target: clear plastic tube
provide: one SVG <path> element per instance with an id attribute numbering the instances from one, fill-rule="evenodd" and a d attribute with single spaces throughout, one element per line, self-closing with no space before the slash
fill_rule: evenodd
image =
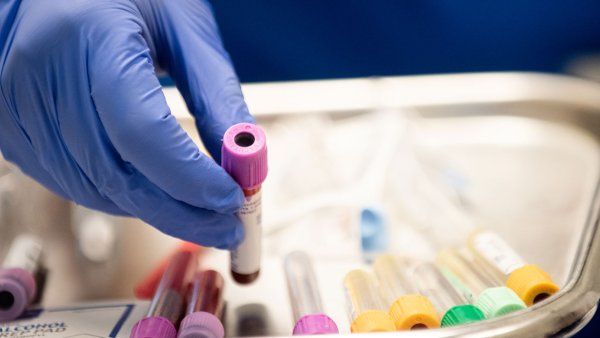
<path id="1" fill-rule="evenodd" d="M 224 278 L 216 271 L 212 270 L 205 270 L 195 274 L 188 291 L 188 305 L 186 313 L 186 317 L 182 320 L 179 330 L 178 338 L 194 338 L 198 337 L 215 338 L 220 338 L 224 337 L 224 327 L 221 320 L 222 319 L 224 303 L 223 300 Z"/>
<path id="2" fill-rule="evenodd" d="M 224 302 L 223 300 L 224 280 L 220 273 L 214 270 L 207 270 L 196 273 L 189 288 L 187 300 L 188 301 L 187 314 L 190 314 L 196 312 L 207 312 L 219 318 L 222 316 Z"/>
<path id="3" fill-rule="evenodd" d="M 373 268 L 379 282 L 380 292 L 388 306 L 395 302 L 400 297 L 404 295 L 417 293 L 417 291 L 409 280 L 407 273 L 409 269 L 409 262 L 403 258 L 390 255 L 381 255 L 374 261 Z"/>
<path id="4" fill-rule="evenodd" d="M 442 327 L 455 326 L 480 321 L 486 318 L 482 310 L 470 303 L 470 299 L 463 290 L 464 286 L 460 286 L 458 281 L 451 282 L 433 263 L 427 262 L 421 262 L 416 264 L 412 272 L 412 280 L 418 287 L 419 291 L 431 301 L 439 311 Z"/>
<path id="5" fill-rule="evenodd" d="M 300 251 L 296 251 L 287 255 L 284 262 L 284 267 L 290 300 L 295 323 L 293 334 L 298 335 L 338 333 L 338 328 L 331 318 L 325 314 L 315 274 L 310 258 L 305 252 Z"/>
<path id="6" fill-rule="evenodd" d="M 430 300 L 442 315 L 452 308 L 459 305 L 467 304 L 468 302 L 466 298 L 464 298 L 442 274 L 433 263 L 425 262 L 420 262 L 412 269 L 413 282 L 417 287 L 419 292 Z"/>
<path id="7" fill-rule="evenodd" d="M 131 338 L 141 338 L 146 337 L 150 334 L 155 334 L 160 331 L 160 337 L 173 338 L 177 335 L 175 327 L 181 317 L 184 310 L 184 297 L 185 289 L 193 274 L 197 267 L 197 254 L 190 252 L 177 252 L 171 259 L 161 278 L 151 302 L 149 309 L 145 318 L 137 322 L 133 328 L 131 334 Z"/>
<path id="8" fill-rule="evenodd" d="M 501 286 L 503 284 L 494 278 L 486 272 L 485 266 L 481 266 L 472 256 L 469 251 L 463 248 L 462 250 L 452 249 L 447 249 L 440 252 L 437 259 L 437 263 L 443 268 L 448 270 L 462 282 L 473 293 L 473 297 L 465 297 L 474 299 L 474 304 L 477 308 L 481 309 L 487 318 L 495 318 L 527 307 L 514 291 L 507 287 Z"/>
<path id="9" fill-rule="evenodd" d="M 42 244 L 40 239 L 32 235 L 24 234 L 15 238 L 6 256 L 2 265 L 2 268 L 19 268 L 27 271 L 34 276 L 40 266 L 40 264 L 42 253 Z"/>
<path id="10" fill-rule="evenodd" d="M 376 274 L 378 278 L 380 291 L 389 308 L 389 313 L 395 325 L 398 330 L 408 330 L 420 328 L 432 328 L 439 327 L 439 317 L 432 303 L 423 295 L 419 293 L 409 273 L 412 265 L 407 258 L 390 255 L 382 255 L 377 258 L 373 266 Z"/>
<path id="11" fill-rule="evenodd" d="M 361 270 L 353 270 L 346 275 L 344 282 L 347 298 L 349 300 L 350 308 L 350 312 L 349 310 L 351 320 L 355 320 L 360 314 L 373 310 L 386 310 L 386 307 L 383 303 L 377 290 L 374 278 L 368 272 Z"/>
<path id="12" fill-rule="evenodd" d="M 353 270 L 347 274 L 344 280 L 344 284 L 349 308 L 348 312 L 350 316 L 352 332 L 372 332 L 395 331 L 395 325 L 387 312 L 378 292 L 376 286 L 373 276 L 362 270 Z"/>
<path id="13" fill-rule="evenodd" d="M 306 253 L 301 251 L 296 251 L 287 255 L 284 262 L 284 267 L 293 315 L 295 321 L 306 315 L 324 313 L 321 299 L 315 274 L 310 259 Z"/>
<path id="14" fill-rule="evenodd" d="M 527 264 L 515 250 L 497 234 L 487 230 L 480 230 L 472 233 L 468 240 L 468 246 L 474 254 L 476 260 L 498 279 L 506 282 L 506 286 L 510 288 L 517 293 L 522 300 L 529 306 L 534 304 L 547 298 L 558 291 L 559 287 L 554 283 L 549 275 L 542 269 L 535 265 Z"/>
<path id="15" fill-rule="evenodd" d="M 17 318 L 37 297 L 40 292 L 37 278 L 41 270 L 42 248 L 42 244 L 40 239 L 34 236 L 27 234 L 22 234 L 14 239 L 7 254 L 0 270 L 0 322 Z"/>
<path id="16" fill-rule="evenodd" d="M 488 230 L 480 230 L 475 226 L 471 216 L 461 208 L 440 188 L 439 184 L 433 181 L 422 167 L 413 149 L 406 143 L 399 153 L 405 174 L 399 176 L 395 192 L 405 215 L 410 218 L 411 224 L 415 224 L 415 228 L 429 237 L 431 242 L 439 249 L 461 245 L 467 242 L 471 250 L 476 254 L 479 267 L 494 275 L 493 279 L 500 279 L 522 299 L 528 306 L 545 299 L 560 289 L 545 271 L 538 266 L 526 263 L 509 244 L 496 234 Z M 453 231 L 446 231 L 450 225 Z M 431 214 L 432 209 L 437 211 Z"/>
<path id="17" fill-rule="evenodd" d="M 195 268 L 195 254 L 188 252 L 178 252 L 173 256 L 158 285 L 148 311 L 147 317 L 151 317 L 160 316 L 169 319 L 172 323 L 176 323 L 180 318 L 183 308 L 186 282 L 189 281 L 191 270 Z"/>
<path id="18" fill-rule="evenodd" d="M 485 273 L 483 269 L 479 268 L 470 261 L 463 250 L 462 252 L 457 249 L 445 249 L 438 254 L 436 262 L 442 267 L 450 271 L 461 280 L 464 285 L 476 296 L 483 292 L 485 290 L 490 287 L 500 286 L 501 282 L 493 279 Z"/>

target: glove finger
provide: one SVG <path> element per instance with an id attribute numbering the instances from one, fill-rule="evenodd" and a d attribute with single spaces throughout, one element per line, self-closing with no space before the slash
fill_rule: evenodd
<path id="1" fill-rule="evenodd" d="M 242 122 L 255 122 L 245 103 L 238 80 L 228 55 L 223 46 L 211 8 L 207 1 L 189 0 L 179 1 L 136 1 L 147 24 L 157 51 L 159 64 L 169 72 L 185 100 L 190 111 L 195 118 L 203 142 L 215 160 L 220 163 L 220 149 L 223 134 L 231 125 Z"/>
<path id="2" fill-rule="evenodd" d="M 172 198 L 151 182 L 142 174 L 134 169 L 125 172 L 115 167 L 116 176 L 121 176 L 120 181 L 126 185 L 117 190 L 103 192 L 113 201 L 122 208 L 163 232 L 172 236 L 201 245 L 229 249 L 235 248 L 241 241 L 244 235 L 242 226 L 238 217 L 233 214 L 223 214 L 195 207 Z"/>
<path id="3" fill-rule="evenodd" d="M 171 114 L 154 72 L 154 68 L 150 58 L 148 46 L 142 34 L 143 21 L 132 15 L 130 11 L 116 11 L 95 28 L 93 49 L 89 51 L 89 73 L 92 99 L 100 121 L 104 127 L 106 135 L 123 161 L 130 163 L 146 177 L 173 198 L 193 206 L 223 213 L 231 213 L 239 209 L 243 202 L 243 194 L 240 188 L 222 168 L 213 160 L 203 155 Z M 112 188 L 107 187 L 114 180 L 105 172 L 100 172 L 91 165 L 96 158 L 85 158 L 86 166 L 101 189 L 107 191 Z"/>

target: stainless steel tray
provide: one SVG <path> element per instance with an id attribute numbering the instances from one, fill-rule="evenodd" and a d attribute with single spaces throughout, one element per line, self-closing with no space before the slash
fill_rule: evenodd
<path id="1" fill-rule="evenodd" d="M 459 169 L 469 182 L 469 201 L 486 225 L 500 233 L 529 261 L 544 267 L 563 288 L 559 294 L 531 308 L 500 318 L 457 328 L 392 333 L 396 335 L 432 337 L 469 336 L 566 336 L 580 329 L 593 316 L 600 291 L 600 240 L 597 232 L 598 204 L 600 116 L 600 85 L 581 80 L 551 75 L 512 73 L 473 74 L 343 80 L 245 85 L 243 89 L 250 108 L 267 130 L 272 148 L 270 160 L 273 174 L 265 186 L 265 255 L 261 279 L 251 287 L 238 287 L 228 278 L 227 301 L 227 326 L 229 335 L 252 335 L 286 336 L 291 332 L 292 322 L 281 266 L 282 254 L 293 249 L 304 248 L 313 253 L 326 308 L 345 334 L 348 330 L 341 284 L 342 275 L 352 268 L 362 266 L 350 227 L 331 225 L 341 218 L 352 219 L 352 213 L 343 210 L 330 216 L 312 205 L 310 197 L 328 190 L 339 191 L 364 173 L 356 160 L 369 154 L 369 137 L 377 135 L 381 126 L 361 124 L 362 118 L 374 110 L 417 110 L 423 117 L 419 122 L 420 144 L 431 157 L 442 156 L 444 161 Z M 94 262 L 77 250 L 78 222 L 87 212 L 58 199 L 24 177 L 14 174 L 18 178 L 12 193 L 10 214 L 11 226 L 2 230 L 0 245 L 14 234 L 26 228 L 43 235 L 49 246 L 47 262 L 51 272 L 44 301 L 46 305 L 59 305 L 84 300 L 131 297 L 133 286 L 176 242 L 135 220 L 110 217 L 105 220 L 115 225 L 106 243 L 115 247 Z M 294 141 L 294 130 L 323 119 L 330 123 L 331 129 L 313 129 L 315 133 L 332 132 L 337 125 L 357 123 L 350 138 L 341 130 L 331 136 L 348 138 L 313 153 L 304 154 L 295 162 L 277 145 Z M 176 91 L 167 88 L 165 92 L 173 112 L 192 136 L 197 139 L 183 102 Z M 214 251 L 204 261 L 205 266 L 217 268 L 227 275 L 227 254 Z M 238 331 L 240 317 L 250 314 L 253 330 Z M 327 151 L 331 157 L 328 176 L 317 165 Z M 357 167 L 336 177 L 335 164 Z M 323 226 L 332 226 L 332 239 L 318 235 Z M 406 242 L 399 241 L 394 251 L 412 250 Z M 315 163 L 314 167 L 299 165 L 295 175 L 289 163 Z M 281 212 L 301 203 L 303 207 L 285 216 Z M 341 192 L 339 207 L 351 205 Z M 314 182 L 317 177 L 335 177 L 334 181 Z M 302 176 L 307 184 L 284 185 L 288 182 L 302 182 Z M 260 316 L 267 322 L 261 327 Z"/>

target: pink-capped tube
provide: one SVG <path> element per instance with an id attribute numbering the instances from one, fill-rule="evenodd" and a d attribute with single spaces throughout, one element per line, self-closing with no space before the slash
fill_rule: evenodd
<path id="1" fill-rule="evenodd" d="M 221 320 L 223 313 L 224 304 L 223 299 L 224 279 L 217 271 L 211 270 L 204 270 L 196 273 L 189 288 L 187 300 L 188 304 L 185 318 L 182 321 L 179 330 L 178 338 L 223 338 L 225 333 Z"/>
<path id="2" fill-rule="evenodd" d="M 337 326 L 333 320 L 325 314 L 314 270 L 309 256 L 304 251 L 296 251 L 287 255 L 284 262 L 284 267 L 290 300 L 295 323 L 293 331 L 293 335 L 305 335 L 334 334 L 339 333 Z"/>
<path id="3" fill-rule="evenodd" d="M 177 252 L 170 261 L 161 279 L 153 297 L 146 317 L 137 322 L 132 329 L 130 336 L 132 338 L 176 338 L 177 334 L 176 326 L 184 310 L 184 299 L 186 288 L 193 274 L 197 267 L 197 254 L 192 252 Z"/>
<path id="4" fill-rule="evenodd" d="M 245 237 L 239 247 L 231 252 L 231 273 L 235 281 L 241 284 L 249 284 L 257 279 L 260 271 L 261 253 L 261 239 L 262 233 L 261 220 L 262 216 L 261 197 L 261 186 L 266 178 L 268 169 L 267 162 L 267 153 L 266 138 L 264 132 L 259 126 L 248 123 L 239 123 L 229 128 L 224 134 L 222 148 L 222 158 L 221 165 L 243 189 L 245 197 L 245 201 L 238 215 L 244 226 Z"/>
<path id="5" fill-rule="evenodd" d="M 41 240 L 31 235 L 23 234 L 15 238 L 11 245 L 0 270 L 0 322 L 9 321 L 18 318 L 33 301 L 36 297 L 38 290 L 36 283 L 36 276 L 41 267 L 42 247 Z"/>

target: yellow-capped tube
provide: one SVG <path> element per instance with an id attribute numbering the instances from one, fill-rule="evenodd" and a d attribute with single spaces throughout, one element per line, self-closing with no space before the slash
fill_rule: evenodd
<path id="1" fill-rule="evenodd" d="M 380 255 L 375 261 L 373 265 L 374 270 L 379 282 L 380 289 L 383 299 L 389 307 L 389 313 L 397 330 L 408 330 L 422 328 L 435 328 L 440 326 L 440 319 L 432 303 L 424 296 L 418 293 L 411 283 L 407 274 L 410 265 L 409 261 L 404 258 L 391 255 Z"/>
<path id="2" fill-rule="evenodd" d="M 482 310 L 487 318 L 493 318 L 525 308 L 526 306 L 512 289 L 502 286 L 502 282 L 495 279 L 485 271 L 485 267 L 482 267 L 467 249 L 446 249 L 439 252 L 436 263 L 442 268 L 446 270 L 462 282 L 462 284 L 472 292 L 473 296 L 467 297 L 472 299 L 475 306 Z"/>
<path id="3" fill-rule="evenodd" d="M 356 333 L 382 332 L 391 331 L 395 331 L 395 327 L 394 323 L 387 312 L 379 294 L 377 291 L 375 281 L 372 275 L 365 271 L 356 269 L 350 272 L 344 277 L 344 285 L 349 308 L 348 312 L 350 316 L 351 328 L 351 332 Z"/>
<path id="4" fill-rule="evenodd" d="M 468 238 L 468 245 L 475 255 L 478 261 L 487 266 L 499 278 L 506 282 L 506 286 L 510 288 L 529 306 L 547 298 L 558 291 L 559 287 L 553 282 L 549 274 L 536 265 L 528 264 L 499 236 L 493 232 L 486 230 L 477 230 Z"/>
<path id="5" fill-rule="evenodd" d="M 430 241 L 438 248 L 452 247 L 467 242 L 469 247 L 481 262 L 479 268 L 493 270 L 494 278 L 502 280 L 502 284 L 511 289 L 529 306 L 547 298 L 558 291 L 559 287 L 554 283 L 549 274 L 538 266 L 526 263 L 504 240 L 492 231 L 476 229 L 476 223 L 468 213 L 456 204 L 440 186 L 439 182 L 435 182 L 423 168 L 415 153 L 414 149 L 408 147 L 399 154 L 406 175 L 400 175 L 392 191 L 398 201 L 403 213 L 415 229 L 428 236 Z M 453 231 L 446 231 L 450 226 Z M 435 214 L 429 211 L 436 210 Z"/>

